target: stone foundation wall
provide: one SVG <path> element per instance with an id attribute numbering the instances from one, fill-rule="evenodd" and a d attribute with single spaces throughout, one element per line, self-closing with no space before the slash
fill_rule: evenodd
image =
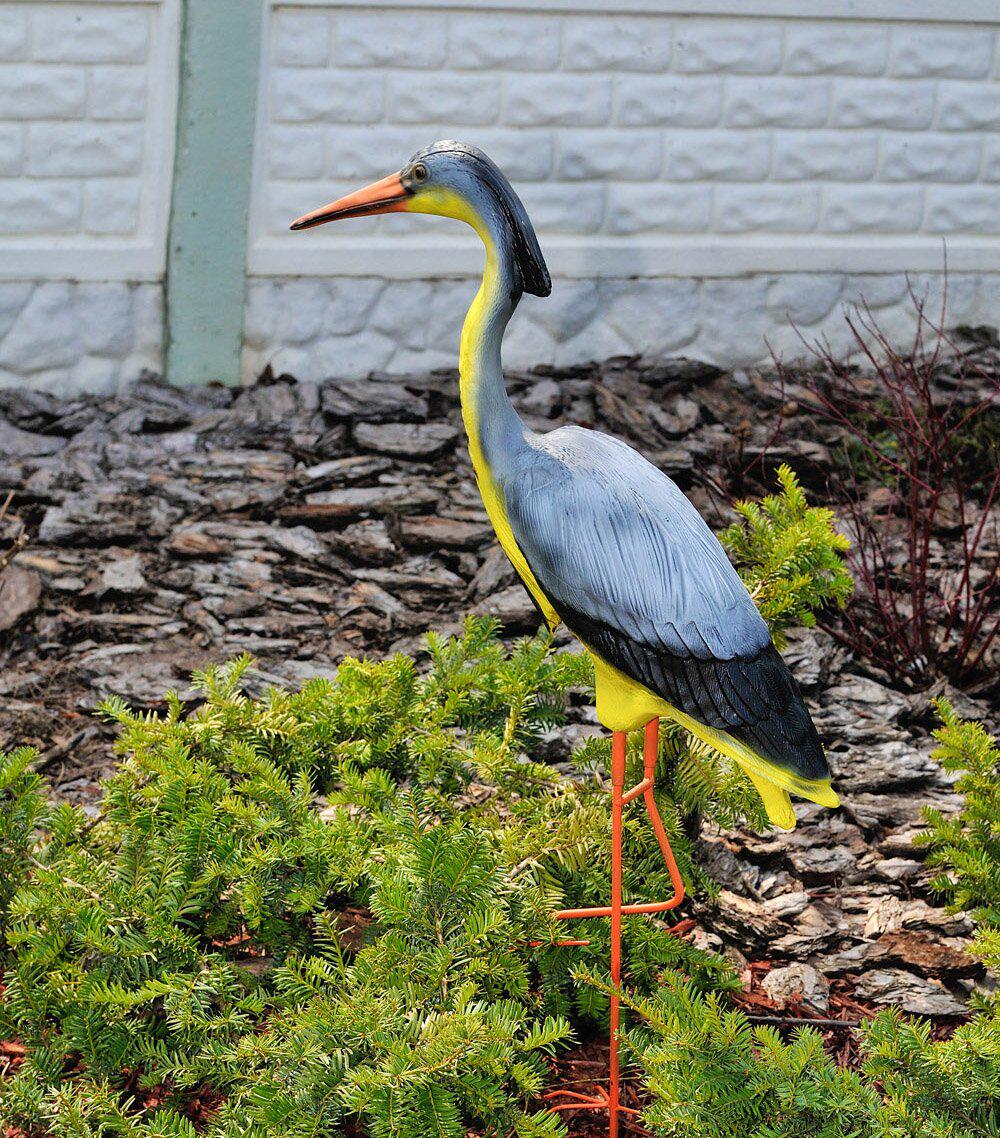
<path id="1" fill-rule="evenodd" d="M 0 281 L 0 387 L 27 386 L 63 395 L 83 391 L 109 392 L 139 377 L 143 370 L 162 372 L 163 289 L 159 283 L 39 281 Z"/>
<path id="2" fill-rule="evenodd" d="M 557 278 L 550 298 L 524 298 L 505 339 L 505 366 L 522 369 L 538 363 L 564 365 L 621 354 L 687 355 L 728 367 L 746 366 L 769 359 L 770 349 L 789 358 L 804 354 L 798 331 L 809 340 L 823 335 L 838 352 L 846 352 L 852 344 L 843 308 L 866 300 L 885 332 L 901 342 L 913 335 L 914 310 L 904 273 L 861 275 L 806 273 L 757 275 L 741 278 L 572 281 Z M 313 382 L 332 376 L 361 377 L 372 371 L 404 372 L 456 365 L 461 322 L 477 286 L 473 280 L 403 281 L 356 277 L 253 281 L 249 282 L 244 370 L 249 382 L 267 366 Z M 996 322 L 1000 313 L 1000 276 L 962 273 L 948 278 L 948 325 Z M 929 315 L 940 312 L 942 276 L 914 274 L 908 278 L 917 296 L 927 296 Z"/>
<path id="3" fill-rule="evenodd" d="M 173 147 L 178 0 L 65 0 L 55 3 L 0 1 L 0 387 L 29 386 L 61 394 L 111 390 L 139 376 L 143 369 L 162 371 L 163 265 Z"/>
<path id="4" fill-rule="evenodd" d="M 804 354 L 798 331 L 809 340 L 823 335 L 838 352 L 851 347 L 843 308 L 866 300 L 883 329 L 902 342 L 913 333 L 914 312 L 905 274 L 809 274 L 758 275 L 741 278 L 576 281 L 556 279 L 550 298 L 524 298 L 505 339 L 505 365 L 520 369 L 539 364 L 564 365 L 621 354 L 687 355 L 732 368 L 767 361 L 771 348 L 788 358 Z M 404 372 L 456 366 L 461 322 L 477 285 L 471 280 L 398 281 L 356 278 L 252 279 L 248 285 L 244 377 L 250 383 L 268 366 L 309 382 L 335 376 L 357 378 L 374 371 Z M 27 386 L 64 394 L 82 391 L 111 392 L 147 372 L 162 373 L 163 289 L 158 283 L 0 281 L 0 387 Z M 1000 276 L 962 273 L 948 279 L 948 325 L 997 322 L 1000 312 Z M 927 296 L 930 314 L 940 311 L 942 277 L 917 273 L 908 278 L 916 293 Z"/>

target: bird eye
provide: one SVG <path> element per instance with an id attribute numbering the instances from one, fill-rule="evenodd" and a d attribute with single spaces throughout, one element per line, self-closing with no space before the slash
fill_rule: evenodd
<path id="1" fill-rule="evenodd" d="M 411 176 L 413 180 L 418 183 L 425 182 L 429 176 L 429 172 L 425 164 L 419 163 L 411 169 Z"/>

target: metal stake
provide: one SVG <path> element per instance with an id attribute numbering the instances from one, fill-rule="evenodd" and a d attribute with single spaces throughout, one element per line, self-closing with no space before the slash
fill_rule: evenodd
<path id="1" fill-rule="evenodd" d="M 625 792 L 626 732 L 614 732 L 612 739 L 612 896 L 610 906 L 562 910 L 555 914 L 557 919 L 575 919 L 593 917 L 611 917 L 610 971 L 613 991 L 610 1000 L 610 1052 L 608 1089 L 599 1088 L 590 1096 L 568 1091 L 552 1091 L 545 1098 L 565 1097 L 572 1100 L 551 1108 L 555 1111 L 608 1109 L 610 1138 L 618 1138 L 620 1115 L 640 1113 L 620 1104 L 620 1038 L 621 926 L 623 915 L 659 913 L 678 907 L 685 898 L 684 885 L 655 801 L 653 789 L 659 739 L 659 718 L 653 718 L 645 726 L 643 780 Z M 672 897 L 664 902 L 622 905 L 622 820 L 623 806 L 643 795 L 649 818 L 667 866 L 674 892 Z"/>

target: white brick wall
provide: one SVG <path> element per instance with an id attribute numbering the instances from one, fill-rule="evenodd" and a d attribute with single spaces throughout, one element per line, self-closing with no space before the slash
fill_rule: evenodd
<path id="1" fill-rule="evenodd" d="M 478 142 L 509 172 L 529 208 L 556 280 L 552 298 L 526 303 L 509 338 L 511 363 L 560 362 L 627 351 L 681 349 L 732 364 L 761 358 L 764 338 L 783 345 L 790 315 L 808 329 L 836 333 L 838 304 L 863 292 L 904 330 L 900 272 L 935 272 L 947 239 L 953 318 L 997 323 L 1000 273 L 1000 14 L 993 0 L 866 0 L 862 18 L 838 19 L 818 0 L 488 0 L 264 0 L 265 40 L 248 263 L 247 376 L 269 361 L 309 376 L 453 363 L 458 322 L 482 257 L 474 237 L 447 220 L 396 216 L 290 236 L 288 220 L 339 193 L 396 168 L 419 146 L 443 136 Z M 157 364 L 176 103 L 179 0 L 0 0 L 0 384 L 107 388 Z M 96 314 L 116 331 L 104 338 L 82 326 Z"/>
<path id="2" fill-rule="evenodd" d="M 376 272 L 415 277 L 476 270 L 478 256 L 455 225 L 394 217 L 292 237 L 287 220 L 344 189 L 397 167 L 420 145 L 446 135 L 477 142 L 511 168 L 556 274 L 651 276 L 774 270 L 931 269 L 940 264 L 940 233 L 948 233 L 951 267 L 1000 270 L 1000 226 L 996 221 L 997 129 L 1000 125 L 1000 9 L 994 23 L 965 23 L 906 21 L 664 15 L 638 13 L 636 4 L 604 5 L 607 14 L 579 12 L 569 3 L 539 1 L 530 11 L 478 11 L 447 1 L 441 8 L 316 2 L 296 7 L 272 0 L 268 82 L 258 142 L 259 174 L 250 251 L 251 271 L 264 276 L 291 272 L 342 275 Z M 900 17 L 915 6 L 900 2 Z"/>
<path id="3" fill-rule="evenodd" d="M 118 279 L 157 278 L 163 270 L 165 227 L 168 210 L 176 80 L 176 0 L 147 0 L 131 3 L 33 2 L 0 3 L 0 276 L 10 278 L 18 275 Z"/>
<path id="4" fill-rule="evenodd" d="M 27 385 L 60 394 L 89 390 L 110 391 L 137 377 L 145 370 L 155 371 L 160 368 L 163 318 L 161 285 L 155 282 L 129 283 L 120 281 L 80 282 L 66 280 L 0 281 L 0 388 Z"/>
<path id="5" fill-rule="evenodd" d="M 524 298 L 505 339 L 504 358 L 509 368 L 526 368 L 539 363 L 565 365 L 622 354 L 680 353 L 730 367 L 740 367 L 769 358 L 769 347 L 790 357 L 802 355 L 800 332 L 809 339 L 823 338 L 839 353 L 852 347 L 842 307 L 865 299 L 888 335 L 904 342 L 913 336 L 913 311 L 904 274 L 784 273 L 740 277 L 556 280 L 550 298 Z M 260 373 L 266 365 L 314 382 L 332 375 L 362 377 L 372 370 L 403 372 L 455 366 L 460 323 L 476 289 L 474 280 L 422 280 L 358 276 L 292 279 L 251 278 L 248 288 L 245 364 L 248 379 Z M 956 324 L 997 320 L 997 276 L 988 274 L 951 273 L 948 284 L 948 307 Z M 913 274 L 910 278 L 918 294 L 927 294 L 930 312 L 939 310 L 941 275 Z"/>
<path id="6" fill-rule="evenodd" d="M 267 364 L 311 377 L 450 364 L 470 285 L 444 278 L 477 274 L 482 253 L 457 222 L 389 216 L 290 236 L 288 220 L 344 191 L 398 168 L 416 148 L 439 137 L 459 137 L 481 145 L 509 172 L 530 212 L 556 280 L 551 299 L 526 302 L 510 331 L 506 354 L 511 365 L 573 361 L 621 352 L 682 350 L 730 365 L 765 357 L 765 338 L 778 349 L 798 349 L 789 321 L 844 345 L 841 303 L 865 296 L 892 328 L 907 334 L 904 272 L 940 269 L 942 236 L 947 237 L 954 321 L 1000 320 L 1000 61 L 1000 10 L 976 24 L 961 3 L 948 12 L 913 0 L 869 4 L 871 20 L 827 18 L 824 5 L 760 0 L 758 16 L 655 14 L 681 5 L 512 0 L 516 11 L 478 10 L 477 0 L 441 0 L 440 6 L 308 2 L 295 7 L 273 0 L 266 35 L 270 77 L 260 115 L 257 182 L 250 241 L 246 372 L 249 377 Z"/>
<path id="7" fill-rule="evenodd" d="M 50 389 L 108 388 L 161 364 L 162 290 L 175 123 L 178 0 L 73 3 L 48 0 L 0 3 L 0 386 L 28 383 Z"/>

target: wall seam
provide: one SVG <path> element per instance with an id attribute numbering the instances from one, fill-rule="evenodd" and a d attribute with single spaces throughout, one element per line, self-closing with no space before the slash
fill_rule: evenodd
<path id="1" fill-rule="evenodd" d="M 239 383 L 244 321 L 248 225 L 261 65 L 263 0 L 185 0 L 183 7 L 176 147 L 167 256 L 165 373 L 170 384 L 185 385 L 209 382 Z"/>

